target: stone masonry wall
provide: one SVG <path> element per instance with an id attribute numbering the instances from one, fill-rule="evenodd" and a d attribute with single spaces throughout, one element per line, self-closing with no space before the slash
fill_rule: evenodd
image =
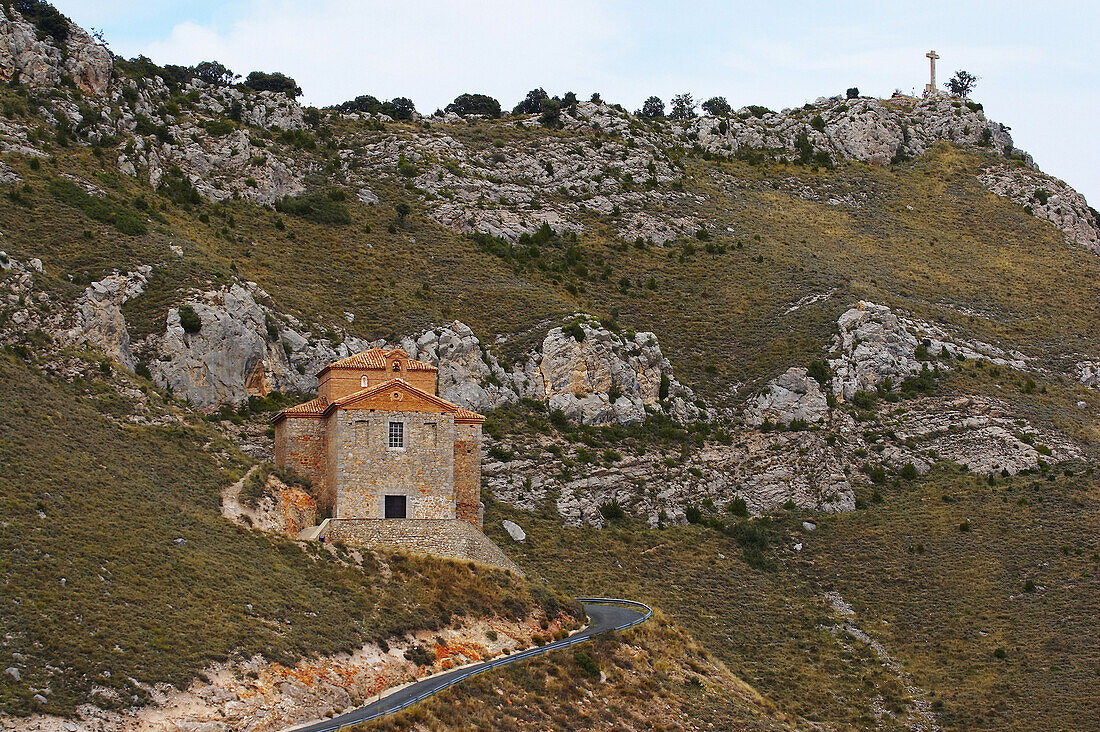
<path id="1" fill-rule="evenodd" d="M 326 487 L 326 452 L 324 428 L 324 420 L 319 418 L 288 418 L 280 421 L 275 427 L 275 463 L 309 479 L 317 491 L 319 508 L 323 513 L 328 512 L 333 508 L 334 496 Z"/>
<path id="2" fill-rule="evenodd" d="M 480 456 L 481 424 L 456 424 L 455 429 L 454 456 L 454 487 L 456 499 L 456 509 L 458 518 L 470 521 L 480 528 L 483 520 L 483 506 L 480 501 L 481 473 Z"/>
<path id="3" fill-rule="evenodd" d="M 452 415 L 439 413 L 403 412 L 361 409 L 338 410 L 331 419 L 327 439 L 335 445 L 336 518 L 383 518 L 383 494 L 406 495 L 408 519 L 449 519 L 455 517 L 454 467 L 454 424 Z M 388 429 L 391 421 L 404 423 L 404 449 L 388 448 Z"/>
<path id="4" fill-rule="evenodd" d="M 499 547 L 468 521 L 457 519 L 440 520 L 396 519 L 383 520 L 367 519 L 333 519 L 324 534 L 325 541 L 341 541 L 366 548 L 393 549 L 479 563 L 510 570 L 522 576 L 523 572 Z"/>

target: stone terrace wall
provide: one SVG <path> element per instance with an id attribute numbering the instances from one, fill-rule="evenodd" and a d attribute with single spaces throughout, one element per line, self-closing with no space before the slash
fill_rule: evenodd
<path id="1" fill-rule="evenodd" d="M 366 548 L 395 549 L 418 554 L 428 554 L 445 558 L 469 561 L 510 570 L 522 576 L 524 572 L 495 544 L 469 521 L 458 519 L 332 519 L 323 535 L 327 541 L 341 541 Z"/>

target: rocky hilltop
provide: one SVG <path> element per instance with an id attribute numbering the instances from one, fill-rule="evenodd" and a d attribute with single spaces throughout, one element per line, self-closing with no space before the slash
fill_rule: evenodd
<path id="1" fill-rule="evenodd" d="M 2 150 L 28 158 L 45 158 L 59 138 L 89 148 L 115 171 L 186 206 L 240 201 L 290 212 L 298 200 L 313 208 L 319 179 L 341 195 L 322 197 L 340 208 L 344 189 L 369 210 L 397 188 L 441 228 L 472 236 L 481 248 L 507 258 L 541 257 L 538 247 L 565 246 L 565 268 L 582 238 L 601 233 L 625 248 L 667 247 L 672 258 L 719 236 L 743 242 L 737 226 L 718 231 L 707 214 L 723 198 L 762 189 L 852 213 L 876 205 L 874 187 L 859 189 L 859 179 L 820 177 L 840 165 L 900 166 L 944 143 L 983 155 L 979 184 L 1059 228 L 1070 244 L 1098 251 L 1097 213 L 1072 188 L 1039 172 L 1002 125 L 986 118 L 980 104 L 940 95 L 883 99 L 829 97 L 779 112 L 751 106 L 723 115 L 675 121 L 642 117 L 598 98 L 565 105 L 557 116 L 515 115 L 506 122 L 481 121 L 448 112 L 396 121 L 380 113 L 303 110 L 292 95 L 205 80 L 185 70 L 116 58 L 76 25 L 51 34 L 7 6 L 0 17 L 0 78 L 28 89 L 50 134 L 25 114 L 8 116 L 0 129 Z M 50 263 L 9 259 L 9 342 L 44 331 L 58 348 L 92 347 L 126 369 L 146 371 L 153 384 L 205 412 L 274 393 L 309 394 L 323 365 L 357 351 L 390 344 L 438 366 L 440 395 L 481 413 L 535 401 L 573 424 L 635 426 L 656 415 L 680 424 L 728 421 L 731 437 L 668 469 L 672 456 L 655 453 L 576 478 L 552 460 L 488 468 L 494 492 L 525 507 L 553 492 L 567 521 L 600 521 L 599 506 L 614 500 L 655 522 L 682 519 L 686 504 L 744 499 L 755 513 L 787 503 L 849 511 L 870 449 L 894 472 L 910 464 L 919 472 L 945 458 L 985 473 L 1036 469 L 1039 437 L 1055 459 L 1081 455 L 1071 441 L 1012 424 L 1011 407 L 997 400 L 952 398 L 905 413 L 873 412 L 896 446 L 876 448 L 846 411 L 865 394 L 890 394 L 923 378 L 919 392 L 960 360 L 981 361 L 1022 374 L 1045 372 L 1029 357 L 863 301 L 837 317 L 832 346 L 813 375 L 804 364 L 782 363 L 779 375 L 705 399 L 683 383 L 656 334 L 582 312 L 543 318 L 526 333 L 527 350 L 506 359 L 499 352 L 508 334 L 489 339 L 457 319 L 384 339 L 360 336 L 352 312 L 336 323 L 299 318 L 255 281 L 235 277 L 214 287 L 178 289 L 153 327 L 134 339 L 125 313 L 139 302 L 159 270 L 169 272 L 197 253 L 186 235 L 171 251 L 90 282 L 69 303 L 38 284 Z M 707 185 L 684 185 L 699 178 L 686 155 L 708 160 L 807 172 L 772 180 L 709 169 Z M 87 177 L 63 173 L 88 207 L 111 196 Z M 957 410 L 967 432 L 945 440 L 937 410 Z M 1092 354 L 1080 354 L 1069 370 L 1083 385 L 1096 384 Z M 826 301 L 831 293 L 802 297 L 785 314 Z M 658 493 L 636 491 L 643 483 L 661 483 Z M 270 446 L 249 444 L 252 454 L 269 454 Z M 8 184 L 19 184 L 19 173 L 7 166 Z"/>

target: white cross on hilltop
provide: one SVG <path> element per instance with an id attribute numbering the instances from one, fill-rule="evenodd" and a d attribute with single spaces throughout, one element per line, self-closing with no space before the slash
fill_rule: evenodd
<path id="1" fill-rule="evenodd" d="M 936 60 L 941 57 L 933 50 L 926 54 L 926 56 L 930 61 L 930 83 L 925 87 L 925 96 L 937 94 L 935 72 L 935 68 Z"/>

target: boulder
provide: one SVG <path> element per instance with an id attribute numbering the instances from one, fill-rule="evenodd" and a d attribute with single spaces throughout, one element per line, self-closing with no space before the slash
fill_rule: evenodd
<path id="1" fill-rule="evenodd" d="M 131 349 L 130 336 L 121 309 L 123 304 L 143 293 L 152 270 L 151 266 L 145 265 L 125 275 L 114 274 L 92 283 L 75 303 L 75 324 L 62 338 L 63 342 L 72 343 L 83 342 L 100 349 L 107 355 L 130 370 L 134 368 L 135 362 Z"/>
<path id="2" fill-rule="evenodd" d="M 793 421 L 800 420 L 812 424 L 823 420 L 828 411 L 826 396 L 815 379 L 807 375 L 806 368 L 792 367 L 783 374 L 770 382 L 765 390 L 757 397 L 754 405 L 747 411 L 746 422 L 751 426 L 760 426 L 766 419 L 776 424 L 789 424 Z"/>
<path id="3" fill-rule="evenodd" d="M 502 520 L 502 526 L 513 540 L 517 542 L 524 542 L 526 539 L 526 535 L 522 528 L 517 524 L 509 520 Z"/>

